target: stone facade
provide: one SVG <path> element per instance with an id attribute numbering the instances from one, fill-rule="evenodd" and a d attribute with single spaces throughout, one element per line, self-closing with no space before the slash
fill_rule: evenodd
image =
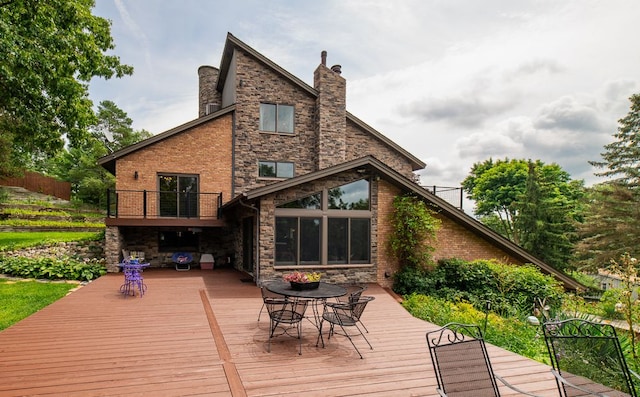
<path id="1" fill-rule="evenodd" d="M 317 169 L 324 169 L 337 164 L 343 163 L 346 159 L 347 146 L 346 127 L 346 80 L 340 76 L 339 68 L 330 69 L 321 63 L 314 72 L 314 87 L 318 92 L 316 103 L 316 123 L 315 128 L 317 136 L 317 145 L 315 149 L 317 156 Z"/>

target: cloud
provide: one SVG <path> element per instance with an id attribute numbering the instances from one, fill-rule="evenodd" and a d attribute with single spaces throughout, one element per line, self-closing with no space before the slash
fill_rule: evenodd
<path id="1" fill-rule="evenodd" d="M 429 98 L 411 102 L 405 105 L 398 106 L 400 115 L 407 117 L 414 117 L 426 122 L 445 121 L 452 125 L 460 127 L 469 128 L 477 127 L 483 124 L 486 119 L 496 116 L 512 108 L 513 104 L 512 102 L 489 99 L 477 96 L 465 95 L 466 96 L 439 98 Z"/>
<path id="2" fill-rule="evenodd" d="M 578 103 L 575 99 L 569 96 L 565 96 L 557 100 L 542 107 L 534 122 L 534 127 L 541 129 L 563 129 L 579 131 L 597 131 L 601 130 L 602 126 L 598 118 L 598 109 L 592 105 L 582 104 Z"/>

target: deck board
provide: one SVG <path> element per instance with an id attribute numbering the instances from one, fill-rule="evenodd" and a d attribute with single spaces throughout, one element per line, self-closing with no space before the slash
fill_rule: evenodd
<path id="1" fill-rule="evenodd" d="M 367 336 L 375 349 L 371 350 L 359 336 L 353 339 L 365 358 L 361 360 L 347 339 L 338 335 L 325 342 L 326 348 L 316 347 L 317 329 L 310 323 L 303 323 L 302 356 L 297 354 L 297 339 L 282 337 L 272 340 L 271 353 L 266 352 L 269 322 L 266 312 L 256 321 L 262 304 L 259 289 L 253 283 L 242 282 L 242 273 L 227 269 L 203 271 L 195 269 L 187 272 L 168 270 L 150 270 L 144 273 L 149 292 L 143 297 L 123 297 L 118 291 L 122 275 L 109 274 L 78 290 L 0 333 L 0 396 L 7 396 L 140 396 L 298 396 L 304 391 L 305 396 L 436 396 L 434 377 L 424 335 L 437 326 L 411 317 L 386 290 L 371 284 L 364 294 L 376 297 L 367 308 L 362 319 L 369 331 Z M 545 396 L 557 396 L 555 382 L 547 366 L 490 345 L 489 352 L 497 373 L 526 390 Z M 514 395 L 505 389 L 504 396 Z"/>

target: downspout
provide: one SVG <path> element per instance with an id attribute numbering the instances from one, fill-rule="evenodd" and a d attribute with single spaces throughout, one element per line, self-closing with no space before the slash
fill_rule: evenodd
<path id="1" fill-rule="evenodd" d="M 260 279 L 260 263 L 259 259 L 260 255 L 259 254 L 260 250 L 259 237 L 259 226 L 260 220 L 259 216 L 260 216 L 259 208 L 252 205 L 246 204 L 242 201 L 241 197 L 238 203 L 242 206 L 251 210 L 255 211 L 256 215 L 256 222 L 254 226 L 255 228 L 255 263 L 254 267 L 255 271 L 255 280 L 257 284 Z"/>

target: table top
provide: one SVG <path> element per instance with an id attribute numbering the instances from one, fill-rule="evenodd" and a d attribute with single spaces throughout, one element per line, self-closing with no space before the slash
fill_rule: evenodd
<path id="1" fill-rule="evenodd" d="M 322 282 L 319 283 L 319 287 L 317 289 L 305 290 L 292 290 L 290 283 L 283 280 L 270 281 L 272 282 L 265 283 L 265 288 L 271 292 L 290 297 L 321 299 L 336 297 L 345 295 L 347 291 L 345 288 L 339 285 Z"/>

